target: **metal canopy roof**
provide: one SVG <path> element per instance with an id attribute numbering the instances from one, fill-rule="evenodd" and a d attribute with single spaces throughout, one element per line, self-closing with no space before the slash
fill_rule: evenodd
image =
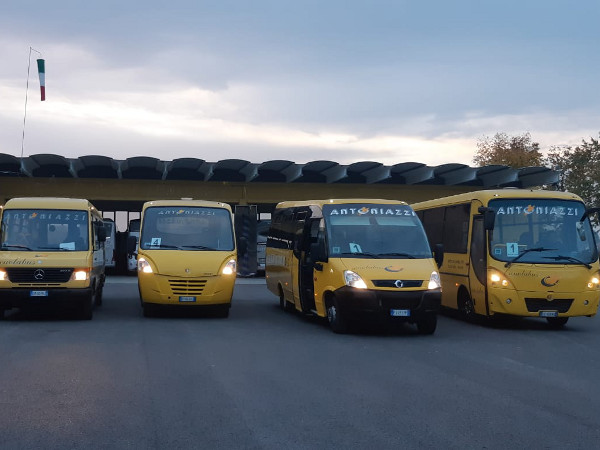
<path id="1" fill-rule="evenodd" d="M 558 182 L 559 172 L 545 167 L 529 167 L 517 169 L 501 165 L 474 167 L 456 163 L 431 166 L 415 162 L 404 162 L 389 166 L 373 161 L 366 161 L 343 165 L 333 161 L 321 160 L 301 164 L 286 160 L 275 160 L 256 163 L 238 159 L 226 159 L 215 162 L 194 158 L 181 158 L 169 161 L 143 156 L 117 160 L 105 156 L 89 155 L 71 159 L 52 154 L 38 154 L 20 159 L 14 156 L 0 153 L 0 176 L 54 177 L 61 178 L 97 178 L 163 180 L 191 180 L 212 182 L 285 183 L 332 183 L 426 185 L 456 185 L 490 187 L 527 187 L 554 184 Z"/>

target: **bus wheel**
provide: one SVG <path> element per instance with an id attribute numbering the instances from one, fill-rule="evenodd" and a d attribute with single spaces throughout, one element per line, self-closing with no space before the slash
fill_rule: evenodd
<path id="1" fill-rule="evenodd" d="M 429 335 L 434 334 L 437 324 L 437 314 L 427 314 L 415 322 L 419 333 Z"/>
<path id="2" fill-rule="evenodd" d="M 93 292 L 83 299 L 80 308 L 80 318 L 83 320 L 91 320 L 93 317 L 93 309 L 95 302 L 95 296 Z"/>
<path id="3" fill-rule="evenodd" d="M 551 328 L 557 329 L 563 327 L 567 322 L 569 318 L 567 317 L 547 317 L 546 319 Z"/>
<path id="4" fill-rule="evenodd" d="M 217 311 L 217 317 L 222 318 L 228 318 L 230 310 L 230 305 L 226 304 L 228 305 L 222 305 L 218 306 Z"/>
<path id="5" fill-rule="evenodd" d="M 103 291 L 103 287 L 101 287 L 97 290 L 95 298 L 95 304 L 96 306 L 100 306 L 102 305 L 103 297 L 102 299 Z"/>
<path id="6" fill-rule="evenodd" d="M 473 320 L 475 317 L 474 304 L 472 298 L 468 294 L 463 292 L 460 296 L 458 302 L 458 308 L 461 315 L 465 320 Z"/>
<path id="7" fill-rule="evenodd" d="M 143 302 L 142 304 L 143 316 L 146 317 L 154 317 L 156 311 L 155 306 L 155 305 L 149 303 Z"/>
<path id="8" fill-rule="evenodd" d="M 280 308 L 284 311 L 289 311 L 287 312 L 294 310 L 295 308 L 292 304 L 285 300 L 285 299 L 282 288 L 280 286 L 279 291 Z"/>
<path id="9" fill-rule="evenodd" d="M 0 309 L 0 320 L 4 319 L 5 315 L 5 309 L 1 308 Z"/>
<path id="10" fill-rule="evenodd" d="M 335 303 L 335 300 L 333 300 L 327 309 L 327 317 L 331 330 L 335 333 L 342 334 L 346 333 L 348 328 L 347 323 L 345 319 L 340 313 Z"/>

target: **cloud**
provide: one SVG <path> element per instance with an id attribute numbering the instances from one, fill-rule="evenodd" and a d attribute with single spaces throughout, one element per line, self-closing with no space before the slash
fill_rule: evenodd
<path id="1" fill-rule="evenodd" d="M 136 4 L 110 2 L 83 7 L 78 2 L 58 1 L 38 16 L 30 1 L 9 2 L 0 18 L 0 99 L 0 151 L 13 154 L 21 148 L 27 54 L 30 45 L 43 52 L 47 62 L 47 102 L 39 103 L 35 70 L 31 73 L 25 147 L 28 153 L 56 153 L 71 156 L 98 153 L 120 158 L 142 154 L 168 159 L 189 155 L 207 159 L 242 158 L 257 162 L 269 159 L 289 159 L 301 162 L 326 158 L 345 163 L 370 159 L 391 164 L 412 160 L 435 165 L 446 162 L 470 163 L 479 137 L 502 131 L 515 135 L 528 131 L 543 146 L 573 144 L 598 133 L 600 93 L 596 88 L 599 63 L 593 56 L 599 32 L 591 20 L 598 7 L 591 1 L 568 7 L 580 14 L 577 20 L 561 8 L 568 3 L 554 2 L 541 8 L 510 1 L 498 7 L 473 1 L 426 3 L 379 1 L 367 3 L 315 2 L 292 3 L 269 1 L 208 3 L 176 0 L 165 7 L 163 2 L 148 1 L 142 9 Z"/>

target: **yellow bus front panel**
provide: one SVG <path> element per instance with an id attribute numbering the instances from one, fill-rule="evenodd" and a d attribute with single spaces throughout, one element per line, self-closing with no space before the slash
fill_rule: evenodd
<path id="1" fill-rule="evenodd" d="M 227 252 L 191 252 L 166 250 L 168 251 L 141 251 L 137 259 L 147 261 L 151 271 L 138 270 L 138 279 L 140 294 L 143 302 L 162 304 L 179 304 L 202 305 L 230 304 L 235 282 L 235 273 L 224 274 L 223 270 L 229 261 L 235 260 L 235 254 Z"/>
<path id="2" fill-rule="evenodd" d="M 490 314 L 505 314 L 536 317 L 545 317 L 562 316 L 566 317 L 581 316 L 592 316 L 596 314 L 600 298 L 600 292 L 598 288 L 598 274 L 592 269 L 588 269 L 584 266 L 562 265 L 543 266 L 535 265 L 514 264 L 507 269 L 489 269 L 488 274 L 488 296 Z"/>

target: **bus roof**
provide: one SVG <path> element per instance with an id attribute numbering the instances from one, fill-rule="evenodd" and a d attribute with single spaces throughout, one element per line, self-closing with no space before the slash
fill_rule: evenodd
<path id="1" fill-rule="evenodd" d="M 293 201 L 286 201 L 278 203 L 276 207 L 279 208 L 286 208 L 306 206 L 318 206 L 322 208 L 324 204 L 384 204 L 407 205 L 406 202 L 397 200 L 381 199 L 345 198 L 347 199 L 327 199 L 315 200 Z"/>
<path id="2" fill-rule="evenodd" d="M 439 206 L 470 202 L 474 200 L 479 200 L 483 205 L 487 205 L 490 200 L 501 198 L 521 198 L 544 199 L 576 200 L 581 201 L 583 200 L 575 194 L 567 192 L 542 190 L 505 188 L 507 189 L 483 190 L 476 191 L 430 200 L 412 204 L 411 205 L 415 210 Z"/>
<path id="3" fill-rule="evenodd" d="M 13 198 L 7 201 L 4 206 L 4 209 L 28 209 L 32 208 L 47 209 L 87 210 L 90 209 L 95 210 L 95 208 L 89 201 L 85 199 L 50 197 L 23 197 L 21 198 Z"/>
<path id="4" fill-rule="evenodd" d="M 178 200 L 157 200 L 145 202 L 142 209 L 144 210 L 149 207 L 163 207 L 178 206 L 197 207 L 201 207 L 222 208 L 231 211 L 230 205 L 226 203 L 210 201 L 203 200 L 185 199 L 180 199 Z"/>

